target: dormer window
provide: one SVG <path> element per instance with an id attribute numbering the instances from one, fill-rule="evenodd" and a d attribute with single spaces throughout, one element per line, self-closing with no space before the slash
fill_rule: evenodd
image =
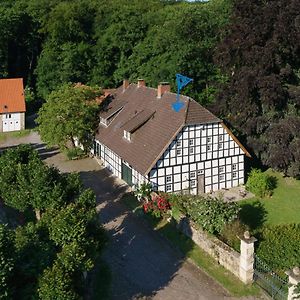
<path id="1" fill-rule="evenodd" d="M 103 126 L 107 126 L 107 119 L 106 119 L 102 117 L 100 117 L 100 124 L 105 125 Z"/>
<path id="2" fill-rule="evenodd" d="M 124 138 L 129 141 L 131 140 L 131 136 L 130 132 L 129 132 L 125 130 L 124 131 Z"/>

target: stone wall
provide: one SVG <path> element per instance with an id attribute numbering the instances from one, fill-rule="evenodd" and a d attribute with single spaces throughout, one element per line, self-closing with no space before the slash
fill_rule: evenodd
<path id="1" fill-rule="evenodd" d="M 177 228 L 187 236 L 191 238 L 198 246 L 206 252 L 212 257 L 221 265 L 231 272 L 240 279 L 240 254 L 236 251 L 215 237 L 212 236 L 202 230 L 197 228 L 195 224 L 186 217 L 182 217 L 177 223 Z"/>

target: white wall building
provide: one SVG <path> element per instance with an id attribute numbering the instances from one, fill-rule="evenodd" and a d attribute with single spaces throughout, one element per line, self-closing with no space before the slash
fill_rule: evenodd
<path id="1" fill-rule="evenodd" d="M 136 84 L 129 84 L 126 80 L 107 100 L 106 106 L 100 114 L 100 125 L 94 143 L 94 154 L 102 160 L 107 168 L 114 174 L 123 179 L 130 185 L 138 185 L 144 182 L 149 182 L 160 191 L 171 192 L 178 192 L 182 191 L 194 194 L 199 194 L 237 186 L 244 183 L 244 155 L 250 155 L 233 135 L 223 122 L 195 101 L 187 97 L 180 96 L 185 106 L 181 111 L 175 112 L 172 108 L 172 103 L 176 101 L 176 95 L 170 92 L 170 85 L 160 85 L 157 90 L 145 86 L 145 81 L 141 80 Z"/>
<path id="2" fill-rule="evenodd" d="M 4 132 L 17 131 L 21 130 L 25 128 L 25 110 L 26 112 L 25 101 L 23 83 L 23 79 L 19 78 L 14 79 L 0 79 L 0 132 Z"/>

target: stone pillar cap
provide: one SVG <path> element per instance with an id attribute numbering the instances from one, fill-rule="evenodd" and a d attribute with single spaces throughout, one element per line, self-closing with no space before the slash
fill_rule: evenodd
<path id="1" fill-rule="evenodd" d="M 245 231 L 243 235 L 239 236 L 240 239 L 248 244 L 256 242 L 258 240 L 254 237 L 251 237 L 251 236 L 249 231 Z"/>
<path id="2" fill-rule="evenodd" d="M 296 265 L 293 269 L 289 270 L 286 272 L 285 273 L 299 283 L 300 281 L 300 268 L 297 266 Z"/>

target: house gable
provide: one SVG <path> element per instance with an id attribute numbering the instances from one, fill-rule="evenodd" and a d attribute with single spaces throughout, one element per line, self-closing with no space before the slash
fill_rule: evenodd
<path id="1" fill-rule="evenodd" d="M 163 154 L 149 173 L 149 181 L 160 190 L 168 192 L 171 191 L 191 190 L 193 193 L 197 194 L 197 177 L 202 174 L 205 178 L 204 183 L 204 192 L 207 192 L 235 186 L 244 182 L 244 151 L 231 135 L 226 130 L 221 122 L 215 123 L 191 125 L 184 126 L 177 135 L 175 139 L 171 142 Z"/>

